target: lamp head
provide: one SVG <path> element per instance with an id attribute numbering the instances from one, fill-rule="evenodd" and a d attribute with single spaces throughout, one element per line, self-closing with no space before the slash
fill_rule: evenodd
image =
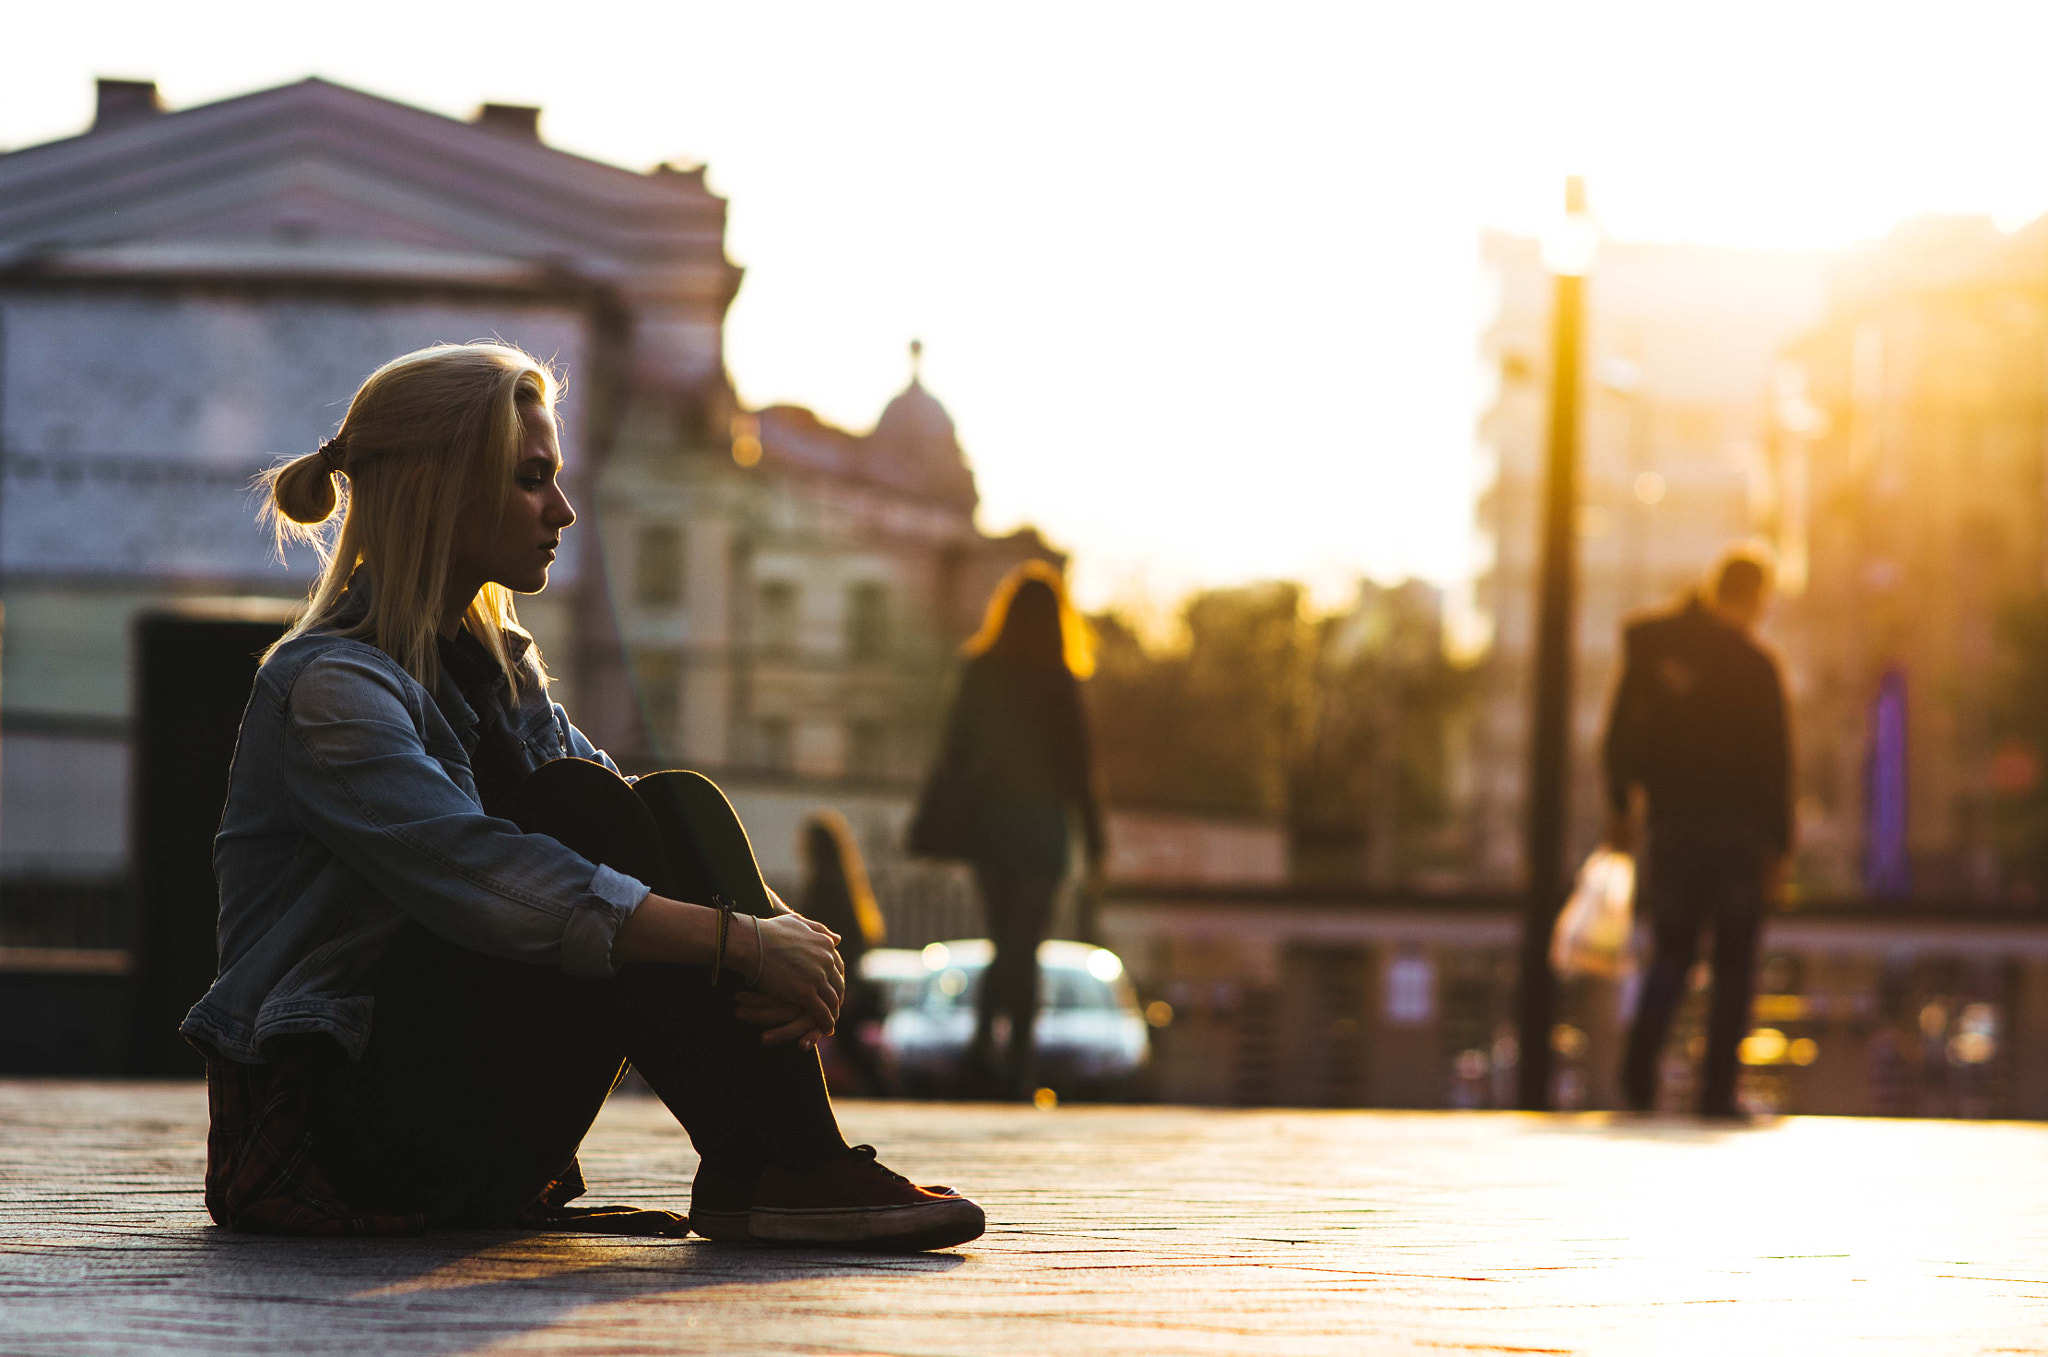
<path id="1" fill-rule="evenodd" d="M 1546 234 L 1543 244 L 1543 262 L 1552 273 L 1560 276 L 1579 277 L 1590 271 L 1599 244 L 1599 228 L 1588 208 L 1584 179 L 1578 175 L 1565 179 L 1565 216 Z"/>

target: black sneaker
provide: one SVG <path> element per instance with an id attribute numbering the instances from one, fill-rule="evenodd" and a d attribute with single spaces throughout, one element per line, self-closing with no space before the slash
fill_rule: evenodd
<path id="1" fill-rule="evenodd" d="M 861 1145 L 820 1167 L 798 1175 L 770 1167 L 755 1188 L 749 1226 L 753 1239 L 774 1243 L 917 1252 L 970 1242 L 985 1231 L 985 1216 L 980 1206 L 954 1193 L 923 1188 L 877 1163 L 873 1146 Z"/>
<path id="2" fill-rule="evenodd" d="M 749 1220 L 757 1180 L 735 1178 L 701 1162 L 692 1183 L 689 1225 L 691 1230 L 707 1239 L 730 1242 L 750 1240 Z"/>

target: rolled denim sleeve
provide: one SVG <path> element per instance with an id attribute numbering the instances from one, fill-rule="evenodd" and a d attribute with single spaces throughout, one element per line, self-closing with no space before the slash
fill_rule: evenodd
<path id="1" fill-rule="evenodd" d="M 510 821 L 489 816 L 427 748 L 390 662 L 365 650 L 332 650 L 305 667 L 290 690 L 283 774 L 300 825 L 382 894 L 428 929 L 474 951 L 531 963 L 559 965 L 569 975 L 603 978 L 617 972 L 611 954 L 616 933 L 649 892 L 647 885 L 608 867 L 593 863 L 548 836 L 524 834 Z"/>

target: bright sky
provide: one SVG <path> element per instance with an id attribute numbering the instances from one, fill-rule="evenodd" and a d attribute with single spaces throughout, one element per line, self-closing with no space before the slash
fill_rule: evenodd
<path id="1" fill-rule="evenodd" d="M 1471 567 L 1479 232 L 1486 223 L 1540 229 L 1568 172 L 1584 173 L 1609 232 L 1624 237 L 1790 245 L 1845 243 L 1924 210 L 1987 212 L 2012 225 L 2048 210 L 2046 6 L 2020 3 L 1553 3 L 1139 4 L 691 3 L 463 4 L 356 0 L 348 6 L 102 0 L 11 7 L 0 47 L 0 148 L 80 131 L 98 74 L 155 78 L 176 108 L 315 74 L 460 116 L 484 100 L 540 104 L 551 143 L 634 167 L 700 159 L 732 206 L 729 253 L 749 271 L 728 326 L 730 365 L 747 400 L 799 402 L 862 429 L 906 378 L 906 341 L 925 340 L 927 384 L 951 409 L 979 475 L 987 527 L 1033 522 L 1076 553 L 1084 597 L 1169 597 L 1192 584 L 1307 577 L 1331 597 L 1356 572 L 1457 582 Z"/>

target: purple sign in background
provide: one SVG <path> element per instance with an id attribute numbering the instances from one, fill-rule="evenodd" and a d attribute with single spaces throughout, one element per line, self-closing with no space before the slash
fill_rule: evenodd
<path id="1" fill-rule="evenodd" d="M 1907 700 L 1905 676 L 1899 668 L 1886 670 L 1870 710 L 1864 829 L 1864 887 L 1871 896 L 1900 898 L 1911 893 L 1911 872 L 1907 844 Z"/>

